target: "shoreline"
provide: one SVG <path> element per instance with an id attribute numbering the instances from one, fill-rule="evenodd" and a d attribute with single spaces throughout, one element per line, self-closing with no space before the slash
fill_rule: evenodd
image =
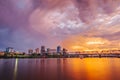
<path id="1" fill-rule="evenodd" d="M 120 58 L 120 54 L 115 53 L 117 54 L 115 54 L 112 53 L 108 54 L 53 54 L 55 55 L 43 54 L 44 55 L 40 54 L 8 54 L 0 55 L 0 60 L 2 58 L 6 59 L 7 58 L 82 58 L 80 59 L 85 58 Z"/>
<path id="2" fill-rule="evenodd" d="M 109 56 L 107 57 L 0 57 L 0 59 L 17 59 L 15 58 L 24 59 L 39 59 L 46 58 L 44 59 L 51 58 L 78 58 L 82 59 L 87 58 L 120 58 L 120 56 L 113 57 Z"/>

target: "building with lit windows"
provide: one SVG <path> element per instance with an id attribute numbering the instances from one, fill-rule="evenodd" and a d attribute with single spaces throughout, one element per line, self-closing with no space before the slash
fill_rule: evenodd
<path id="1" fill-rule="evenodd" d="M 61 46 L 57 46 L 57 53 L 61 53 Z"/>
<path id="2" fill-rule="evenodd" d="M 36 54 L 39 54 L 40 53 L 40 49 L 38 48 L 36 48 L 35 51 Z"/>
<path id="3" fill-rule="evenodd" d="M 46 53 L 45 46 L 41 46 L 41 54 L 44 55 Z"/>
<path id="4" fill-rule="evenodd" d="M 15 48 L 9 47 L 7 49 L 6 47 L 6 52 L 9 53 L 15 52 L 14 49 Z"/>

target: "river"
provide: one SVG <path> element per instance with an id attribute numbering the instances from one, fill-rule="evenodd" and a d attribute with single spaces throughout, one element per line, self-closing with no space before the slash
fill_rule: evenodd
<path id="1" fill-rule="evenodd" d="M 118 58 L 82 58 L 84 59 L 76 58 L 40 58 L 38 59 L 0 59 L 0 80 L 120 80 L 120 59 Z"/>

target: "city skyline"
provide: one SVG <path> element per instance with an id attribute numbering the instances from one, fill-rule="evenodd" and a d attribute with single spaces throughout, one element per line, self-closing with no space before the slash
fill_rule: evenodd
<path id="1" fill-rule="evenodd" d="M 19 54 L 17 53 L 23 54 L 24 53 L 31 54 L 35 54 L 48 53 L 52 54 L 57 53 L 55 54 L 60 54 L 64 52 L 67 52 L 69 54 L 105 54 L 103 53 L 108 54 L 119 54 L 120 53 L 120 49 L 111 49 L 97 50 L 83 50 L 79 51 L 81 50 L 75 51 L 68 50 L 67 48 L 66 48 L 59 45 L 60 46 L 56 46 L 56 48 L 50 48 L 42 45 L 41 47 L 35 48 L 30 48 L 24 51 L 19 51 L 15 48 L 11 47 L 8 47 L 3 50 L 0 50 L 0 52 L 14 53 L 15 53 Z"/>
<path id="2" fill-rule="evenodd" d="M 119 38 L 120 32 L 120 1 L 118 0 L 66 0 L 16 0 L 1 0 L 0 3 L 0 49 L 3 49 L 2 50 L 7 47 L 11 46 L 15 48 L 19 51 L 25 51 L 30 48 L 34 48 L 41 47 L 40 45 L 46 45 L 47 47 L 54 48 L 59 45 L 60 45 L 66 48 L 70 51 L 85 51 L 83 50 L 90 51 L 109 50 L 116 49 L 120 50 L 120 36 Z"/>
<path id="3" fill-rule="evenodd" d="M 30 48 L 23 52 L 24 54 L 26 52 L 31 54 L 34 53 L 38 54 L 41 53 L 47 53 L 52 52 L 55 53 L 53 52 L 57 53 L 61 53 L 61 51 L 67 51 L 67 49 L 59 45 L 55 47 L 57 48 L 49 48 L 43 45 L 41 47 L 35 48 Z M 13 53 L 18 52 L 22 52 L 15 49 L 17 48 L 10 47 L 8 47 L 3 50 L 1 51 L 4 52 Z"/>
<path id="4" fill-rule="evenodd" d="M 120 0 L 0 0 L 0 80 L 120 80 L 120 22 Z"/>

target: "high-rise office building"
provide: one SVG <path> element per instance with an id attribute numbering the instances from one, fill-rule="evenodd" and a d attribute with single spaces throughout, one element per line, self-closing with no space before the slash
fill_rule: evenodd
<path id="1" fill-rule="evenodd" d="M 8 47 L 7 49 L 6 47 L 6 52 L 9 53 L 10 53 L 14 52 L 14 48 L 10 47 Z"/>
<path id="2" fill-rule="evenodd" d="M 45 52 L 45 46 L 41 46 L 41 54 L 45 54 L 46 50 Z"/>
<path id="3" fill-rule="evenodd" d="M 40 49 L 38 48 L 36 48 L 35 51 L 36 54 L 39 54 L 40 53 Z"/>
<path id="4" fill-rule="evenodd" d="M 61 53 L 61 46 L 57 46 L 57 53 Z"/>

